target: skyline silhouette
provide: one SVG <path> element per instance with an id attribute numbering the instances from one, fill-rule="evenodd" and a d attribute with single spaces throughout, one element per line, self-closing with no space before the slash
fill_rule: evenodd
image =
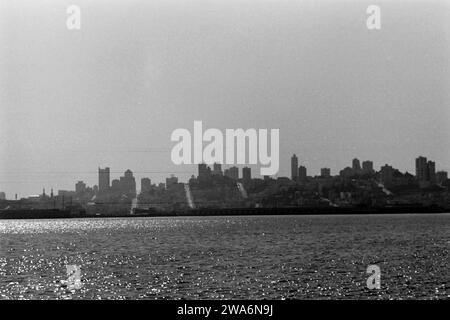
<path id="1" fill-rule="evenodd" d="M 19 192 L 7 193 L 4 189 L 0 189 L 0 192 L 4 192 L 7 199 L 13 200 L 16 194 L 19 200 L 22 197 L 32 196 L 40 194 L 40 190 L 59 190 L 63 191 L 74 190 L 76 182 L 82 182 L 91 187 L 99 187 L 99 172 L 102 166 L 98 166 L 98 171 L 94 171 L 46 172 L 38 171 L 34 173 L 45 176 L 62 175 L 77 176 L 67 188 L 60 188 L 56 182 L 52 183 L 42 184 L 33 192 L 29 194 L 20 194 Z M 195 170 L 161 171 L 154 170 L 140 171 L 135 171 L 130 168 L 126 168 L 122 170 L 111 170 L 111 166 L 104 166 L 108 171 L 109 181 L 119 178 L 120 175 L 127 171 L 131 171 L 137 182 L 144 178 L 150 178 L 153 184 L 157 185 L 161 183 L 165 183 L 166 179 L 172 176 L 176 177 L 180 183 L 187 183 L 192 176 L 197 176 L 198 172 L 198 165 L 194 164 L 192 165 L 180 165 L 177 167 L 194 166 Z M 331 177 L 342 176 L 344 170 L 349 169 L 355 169 L 355 160 L 360 162 L 360 158 L 354 158 L 341 168 L 336 170 L 331 169 L 332 167 L 326 165 L 322 166 L 315 172 L 311 171 L 298 157 L 297 168 L 302 167 L 306 168 L 306 173 L 308 177 L 319 177 L 323 175 L 323 169 L 329 170 L 328 174 Z M 370 162 L 373 172 L 380 172 L 383 166 L 389 166 L 403 173 L 407 173 L 417 178 L 417 160 L 424 157 L 420 155 L 415 158 L 415 167 L 411 170 L 403 170 L 392 165 L 388 162 L 378 166 L 374 164 L 372 160 L 366 159 L 361 162 Z M 260 179 L 265 178 L 252 168 L 258 168 L 258 165 L 241 164 L 239 165 L 222 165 L 223 172 L 227 169 L 237 167 L 239 171 L 239 179 L 242 179 L 242 169 L 246 167 L 250 168 L 252 179 Z M 291 157 L 291 161 L 289 165 L 281 164 L 280 171 L 290 173 L 284 175 L 278 174 L 269 177 L 276 179 L 279 178 L 287 178 L 292 179 L 292 156 L 296 156 L 295 152 Z M 438 164 L 434 170 L 435 174 L 439 172 L 449 172 Z M 155 174 L 163 176 L 161 179 L 154 179 Z M 140 190 L 140 184 L 136 183 L 136 190 Z M 7 185 L 0 181 L 0 186 Z M 34 172 L 27 172 L 26 173 L 31 174 Z M 28 181 L 23 182 L 28 184 Z"/>

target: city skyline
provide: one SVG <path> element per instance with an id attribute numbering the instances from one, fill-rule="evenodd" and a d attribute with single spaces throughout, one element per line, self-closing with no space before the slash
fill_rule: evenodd
<path id="1" fill-rule="evenodd" d="M 118 184 L 124 177 L 131 176 L 134 182 L 134 192 L 138 193 L 142 191 L 140 187 L 143 180 L 153 186 L 158 186 L 165 185 L 168 179 L 175 178 L 177 183 L 187 183 L 192 176 L 198 176 L 199 171 L 208 169 L 211 174 L 216 174 L 219 170 L 221 175 L 225 175 L 234 179 L 244 179 L 243 172 L 245 168 L 249 168 L 252 179 L 261 179 L 265 178 L 252 168 L 259 166 L 246 164 L 238 165 L 226 165 L 215 163 L 210 165 L 203 163 L 198 165 L 189 165 L 195 166 L 195 170 L 189 173 L 182 171 L 182 175 L 177 171 L 161 173 L 160 174 L 165 175 L 163 179 L 159 180 L 149 175 L 153 171 L 136 172 L 128 168 L 121 171 L 111 171 L 111 167 L 107 166 L 103 167 L 98 166 L 94 183 L 91 182 L 92 178 L 88 180 L 80 177 L 75 179 L 70 186 L 64 188 L 60 188 L 55 184 L 41 186 L 35 191 L 46 190 L 59 191 L 63 192 L 77 190 L 77 185 L 84 184 L 83 189 L 87 187 L 96 189 L 100 193 L 105 192 L 111 188 L 115 180 Z M 420 181 L 430 179 L 430 175 L 428 167 L 431 163 L 435 181 L 439 173 L 449 173 L 446 169 L 441 166 L 436 166 L 436 162 L 430 160 L 422 155 L 416 156 L 413 170 L 403 170 L 388 163 L 379 166 L 378 171 L 371 160 L 366 159 L 361 162 L 359 158 L 353 158 L 345 165 L 341 169 L 334 170 L 329 165 L 321 166 L 317 172 L 312 172 L 294 152 L 290 158 L 289 168 L 285 165 L 280 166 L 280 171 L 290 171 L 289 175 L 282 175 L 278 174 L 270 177 L 275 179 L 278 178 L 288 178 L 292 180 L 302 180 L 308 177 L 329 177 L 346 176 L 345 170 L 351 169 L 350 175 L 358 171 L 361 173 L 374 173 L 378 172 L 382 174 L 383 168 L 389 168 L 398 170 L 404 173 L 408 173 Z M 41 193 L 32 192 L 29 195 L 16 193 L 9 194 L 0 188 L 0 193 L 4 194 L 6 199 L 13 200 L 17 194 L 17 199 L 36 196 Z M 293 178 L 294 162 L 298 168 L 295 171 L 297 177 Z M 180 178 L 184 175 L 188 175 L 186 179 Z M 234 168 L 238 169 L 234 173 Z M 118 176 L 123 173 L 123 177 Z"/>

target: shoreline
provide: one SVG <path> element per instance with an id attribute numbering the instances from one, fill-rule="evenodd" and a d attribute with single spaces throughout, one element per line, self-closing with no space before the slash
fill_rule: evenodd
<path id="1" fill-rule="evenodd" d="M 83 213 L 74 213 L 69 210 L 53 209 L 32 209 L 0 210 L 0 220 L 31 219 L 56 219 L 79 218 L 125 218 L 148 217 L 196 217 L 219 216 L 282 216 L 286 215 L 293 216 L 297 215 L 301 216 L 312 215 L 376 215 L 399 214 L 445 214 L 450 213 L 450 209 L 433 206 L 393 206 L 391 207 L 370 208 L 364 207 L 360 208 L 356 207 L 295 207 L 273 208 L 204 208 L 165 212 L 161 211 L 140 209 L 133 213 L 119 213 L 107 215 L 90 215 Z"/>

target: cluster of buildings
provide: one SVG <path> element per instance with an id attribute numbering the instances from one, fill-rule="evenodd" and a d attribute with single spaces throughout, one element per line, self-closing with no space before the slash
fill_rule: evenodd
<path id="1" fill-rule="evenodd" d="M 98 176 L 99 180 L 98 187 L 98 191 L 99 195 L 107 194 L 110 193 L 115 194 L 117 193 L 124 194 L 130 197 L 136 197 L 136 183 L 135 178 L 132 171 L 128 169 L 125 171 L 123 176 L 119 177 L 119 179 L 113 179 L 110 184 L 110 167 L 103 168 L 105 169 L 99 168 L 98 171 Z"/>
<path id="2" fill-rule="evenodd" d="M 89 188 L 84 181 L 78 181 L 75 185 L 75 190 L 59 190 L 55 196 L 52 189 L 49 195 L 43 190 L 42 194 L 14 201 L 22 206 L 33 208 L 59 208 L 76 207 L 88 211 L 105 213 L 129 211 L 131 206 L 145 209 L 152 208 L 164 210 L 181 210 L 197 207 L 209 207 L 228 208 L 239 207 L 318 206 L 381 206 L 393 204 L 432 203 L 450 207 L 450 183 L 447 171 L 436 171 L 436 163 L 420 155 L 415 161 L 415 176 L 407 172 L 403 173 L 387 164 L 375 171 L 373 161 L 353 159 L 350 166 L 344 168 L 336 175 L 332 175 L 331 169 L 326 167 L 320 169 L 320 175 L 308 176 L 306 166 L 300 165 L 298 157 L 294 154 L 291 158 L 291 177 L 270 177 L 252 178 L 251 168 L 247 167 L 240 169 L 235 166 L 223 169 L 221 163 L 214 163 L 211 167 L 203 163 L 198 165 L 198 174 L 191 177 L 187 183 L 180 183 L 177 176 L 172 175 L 166 178 L 165 183 L 153 184 L 150 178 L 144 176 L 140 182 L 140 193 L 137 192 L 136 179 L 130 169 L 126 170 L 122 176 L 112 180 L 110 167 L 98 168 L 98 185 Z M 5 194 L 0 191 L 0 201 L 6 204 Z M 7 205 L 15 205 L 13 200 Z"/>
<path id="3" fill-rule="evenodd" d="M 415 176 L 407 172 L 403 174 L 398 170 L 387 164 L 381 166 L 379 171 L 374 170 L 373 162 L 369 160 L 363 161 L 361 165 L 360 159 L 354 158 L 352 161 L 352 166 L 346 167 L 339 172 L 339 177 L 346 179 L 371 178 L 378 178 L 379 182 L 387 186 L 393 186 L 415 182 L 419 187 L 424 188 L 430 187 L 434 185 L 444 185 L 448 180 L 448 174 L 445 170 L 436 172 L 435 162 L 427 159 L 426 157 L 420 156 L 415 161 Z M 307 182 L 307 169 L 303 166 L 299 166 L 298 161 L 298 157 L 294 154 L 291 158 L 291 179 L 294 181 Z M 332 177 L 330 168 L 320 168 L 320 178 L 330 178 Z"/>
<path id="4" fill-rule="evenodd" d="M 373 162 L 368 160 L 361 163 L 359 159 L 356 158 L 352 160 L 352 167 L 346 167 L 339 172 L 339 176 L 346 178 L 374 174 L 375 170 L 373 168 Z M 307 168 L 304 166 L 298 166 L 298 158 L 295 153 L 291 158 L 291 179 L 295 181 L 306 181 L 307 177 Z M 320 169 L 320 177 L 324 178 L 328 178 L 332 177 L 330 168 L 325 167 Z"/>
<path id="5" fill-rule="evenodd" d="M 435 166 L 435 162 L 431 161 L 427 161 L 426 157 L 421 156 L 416 159 L 416 166 L 415 164 L 416 172 L 416 177 L 422 186 L 428 186 L 434 184 L 442 185 L 444 183 L 448 180 L 448 172 L 444 171 L 440 171 L 436 172 Z"/>
<path id="6" fill-rule="evenodd" d="M 198 178 L 203 179 L 207 178 L 213 175 L 218 176 L 224 176 L 236 181 L 239 180 L 239 167 L 233 166 L 222 171 L 222 165 L 219 163 L 214 163 L 212 168 L 203 163 L 198 165 Z M 247 167 L 242 167 L 242 179 L 245 181 L 249 181 L 252 179 L 251 174 L 251 168 Z"/>

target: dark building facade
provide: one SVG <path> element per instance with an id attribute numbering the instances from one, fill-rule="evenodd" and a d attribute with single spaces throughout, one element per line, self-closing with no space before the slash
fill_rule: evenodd
<path id="1" fill-rule="evenodd" d="M 306 167 L 302 166 L 301 165 L 298 169 L 298 180 L 302 181 L 306 181 L 307 177 L 307 171 Z"/>
<path id="2" fill-rule="evenodd" d="M 99 166 L 98 170 L 98 174 L 99 182 L 98 186 L 100 194 L 101 193 L 105 193 L 109 191 L 110 187 L 110 169 L 111 168 L 107 167 L 103 169 L 102 170 Z"/>
<path id="3" fill-rule="evenodd" d="M 298 180 L 298 159 L 295 153 L 291 158 L 291 179 L 295 181 Z"/>
<path id="4" fill-rule="evenodd" d="M 123 194 L 127 194 L 132 196 L 137 194 L 136 193 L 136 184 L 135 179 L 131 170 L 127 169 L 129 170 L 126 170 L 123 177 L 120 177 L 120 189 Z"/>
<path id="5" fill-rule="evenodd" d="M 242 174 L 243 180 L 247 182 L 251 180 L 251 168 L 247 167 L 244 167 L 242 170 Z"/>
<path id="6" fill-rule="evenodd" d="M 142 193 L 146 193 L 150 191 L 151 189 L 151 179 L 149 178 L 142 178 L 141 181 L 141 191 Z"/>
<path id="7" fill-rule="evenodd" d="M 225 170 L 225 176 L 226 176 L 234 180 L 238 180 L 239 178 L 239 171 L 238 167 L 233 166 Z"/>

